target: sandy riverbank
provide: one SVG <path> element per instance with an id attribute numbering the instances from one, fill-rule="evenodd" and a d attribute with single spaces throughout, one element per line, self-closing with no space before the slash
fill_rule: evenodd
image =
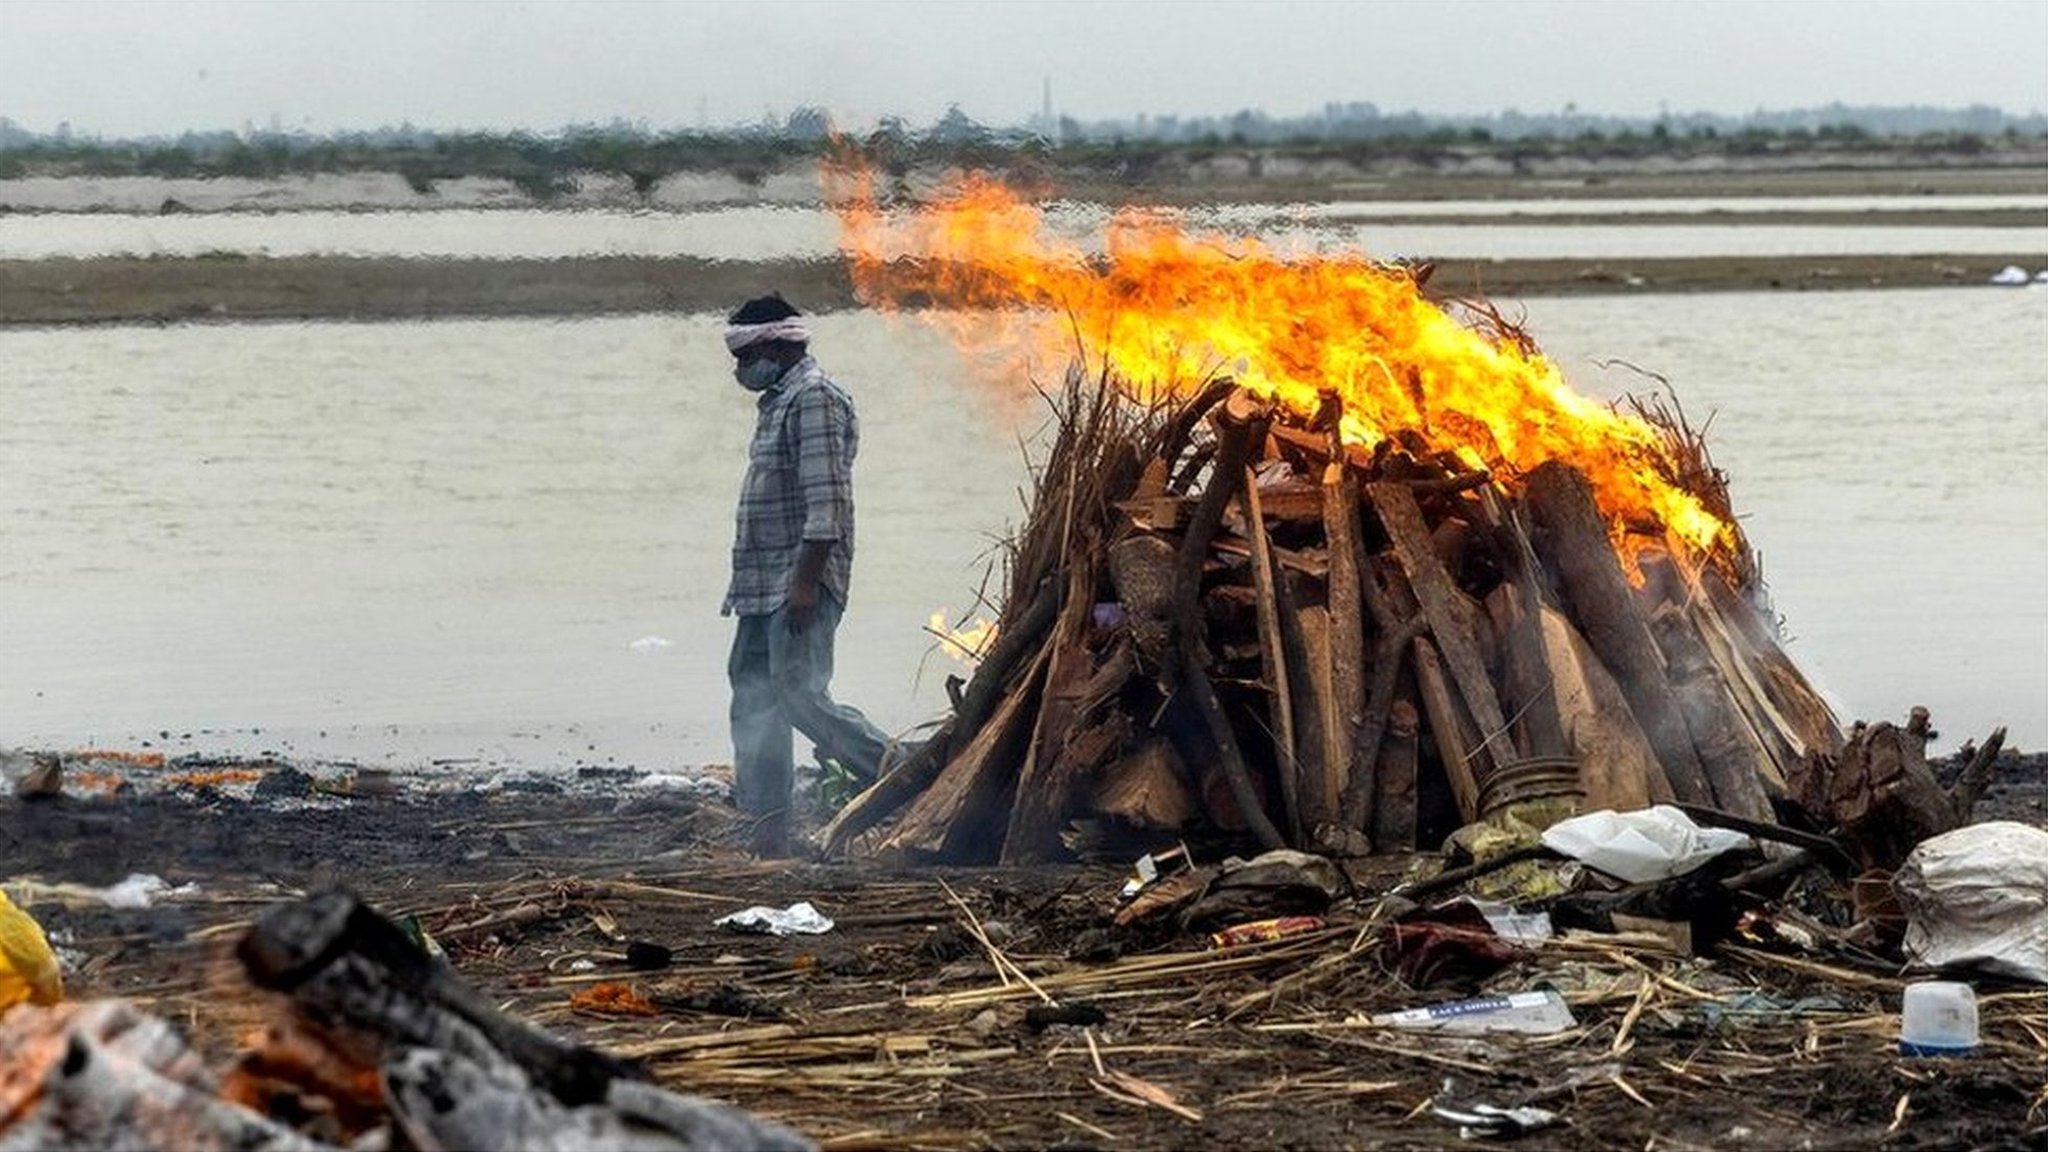
<path id="1" fill-rule="evenodd" d="M 841 261 L 745 263 L 686 258 L 593 257 L 556 260 L 474 260 L 355 258 L 214 258 L 0 261 L 0 325 L 27 326 L 204 321 L 377 320 L 507 316 L 561 316 L 716 311 L 769 285 L 819 311 L 859 306 Z M 1738 257 L 1647 259 L 1561 259 L 1442 262 L 1428 285 L 1438 295 L 1507 298 L 1538 296 L 1985 286 L 2008 260 L 1978 255 L 1942 256 Z"/>

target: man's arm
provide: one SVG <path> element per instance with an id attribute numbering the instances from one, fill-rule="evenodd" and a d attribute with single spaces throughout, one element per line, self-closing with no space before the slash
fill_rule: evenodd
<path id="1" fill-rule="evenodd" d="M 786 601 L 787 619 L 791 631 L 801 633 L 809 626 L 822 592 L 823 575 L 834 542 L 830 540 L 804 540 L 795 567 Z"/>
<path id="2" fill-rule="evenodd" d="M 823 579 L 834 544 L 846 536 L 852 518 L 852 480 L 847 442 L 852 414 L 824 389 L 814 389 L 798 399 L 797 420 L 798 443 L 797 458 L 798 486 L 805 506 L 801 546 L 792 575 L 787 601 L 788 619 L 792 631 L 802 632 L 809 624 L 823 590 Z"/>

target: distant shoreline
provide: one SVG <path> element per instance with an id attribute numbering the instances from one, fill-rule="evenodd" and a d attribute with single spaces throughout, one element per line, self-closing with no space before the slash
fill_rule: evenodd
<path id="1" fill-rule="evenodd" d="M 992 175 L 1037 197 L 1107 204 L 1177 206 L 1345 202 L 1750 198 L 1992 196 L 2048 193 L 2048 141 L 2027 140 L 1975 154 L 1791 152 L 1767 154 L 1532 155 L 1448 146 L 1419 152 L 1392 150 L 1365 156 L 1258 146 L 1177 147 L 1102 156 L 1089 163 L 1014 156 L 992 158 Z M 828 196 L 821 165 L 815 158 L 792 158 L 777 163 L 682 171 L 638 179 L 607 170 L 566 172 L 543 189 L 502 176 L 470 175 L 433 179 L 374 169 L 263 176 L 205 176 L 24 174 L 0 179 L 0 213 L 99 212 L 150 214 L 163 212 L 432 211 L 505 208 L 682 212 L 738 207 L 818 207 Z M 948 161 L 927 161 L 875 174 L 876 191 L 887 198 L 922 198 L 956 181 L 964 169 Z"/>
<path id="2" fill-rule="evenodd" d="M 0 261 L 0 327 L 217 322 L 592 316 L 719 311 L 767 286 L 822 312 L 860 307 L 843 260 L 746 263 L 686 257 L 595 257 L 562 259 L 252 258 L 197 257 L 64 259 Z M 1878 255 L 1816 257 L 1586 258 L 1440 262 L 1426 285 L 1431 295 L 1490 298 L 1986 286 L 2008 259 L 1981 255 Z M 2029 271 L 2048 263 L 2043 255 Z"/>

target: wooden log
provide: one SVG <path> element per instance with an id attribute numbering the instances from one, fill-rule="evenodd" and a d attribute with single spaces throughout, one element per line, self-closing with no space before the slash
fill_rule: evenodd
<path id="1" fill-rule="evenodd" d="M 1324 498 L 1320 484 L 1303 480 L 1286 480 L 1260 489 L 1260 516 L 1268 523 L 1278 522 L 1283 524 L 1302 525 L 1320 522 L 1324 514 Z"/>
<path id="2" fill-rule="evenodd" d="M 896 828 L 878 845 L 878 852 L 930 859 L 991 861 L 1001 849 L 995 838 L 1014 802 L 1016 767 L 1026 751 L 1051 655 L 1050 647 L 1040 649 L 1014 691 L 1003 700 L 972 741 L 949 761 L 931 785 L 906 808 Z"/>
<path id="3" fill-rule="evenodd" d="M 1336 773 L 1329 763 L 1333 743 L 1326 730 L 1341 713 L 1336 691 L 1333 663 L 1334 659 L 1329 612 L 1324 606 L 1301 608 L 1297 621 L 1308 672 L 1303 703 L 1313 711 L 1316 721 L 1315 733 L 1318 738 L 1310 765 L 1316 770 L 1303 772 L 1298 776 L 1302 825 L 1309 830 L 1337 819 L 1339 798 L 1329 791 L 1329 786 Z"/>
<path id="4" fill-rule="evenodd" d="M 1557 705 L 1568 754 L 1578 761 L 1588 809 L 1630 810 L 1678 800 L 1649 740 L 1628 707 L 1624 694 L 1587 642 L 1561 611 L 1546 606 L 1538 613 L 1544 641 L 1543 653 L 1554 682 L 1553 695 Z"/>
<path id="5" fill-rule="evenodd" d="M 1390 707 L 1384 740 L 1379 748 L 1378 769 L 1374 777 L 1377 793 L 1368 834 L 1377 852 L 1397 853 L 1415 850 L 1417 825 L 1418 743 L 1420 720 L 1412 686 L 1398 689 Z"/>
<path id="6" fill-rule="evenodd" d="M 1035 861 L 1058 847 L 1058 832 L 1067 814 L 1068 789 L 1063 786 L 1071 774 L 1061 771 L 1066 739 L 1084 706 L 1080 691 L 1094 671 L 1085 630 L 1092 605 L 1079 602 L 1093 600 L 1092 578 L 1083 584 L 1078 575 L 1085 564 L 1074 566 L 1066 603 L 1048 641 L 1049 659 L 1046 681 L 1018 777 L 1016 790 L 999 858 L 1005 866 Z"/>
<path id="7" fill-rule="evenodd" d="M 1530 472 L 1524 494 L 1538 533 L 1533 545 L 1555 573 L 1573 618 L 1602 664 L 1617 680 L 1633 714 L 1647 735 L 1677 799 L 1692 803 L 1712 804 L 1714 797 L 1648 624 L 1623 573 L 1585 475 L 1565 463 L 1550 460 Z"/>
<path id="8" fill-rule="evenodd" d="M 1519 753 L 1528 758 L 1560 757 L 1568 753 L 1554 691 L 1545 660 L 1540 608 L 1547 603 L 1540 565 L 1520 514 L 1503 500 L 1497 488 L 1480 489 L 1479 507 L 1495 538 L 1495 549 L 1502 557 L 1507 585 L 1513 588 L 1496 604 L 1491 597 L 1486 606 L 1499 632 L 1504 693 L 1515 720 Z"/>
<path id="9" fill-rule="evenodd" d="M 1325 556 L 1315 551 L 1294 549 L 1269 544 L 1270 553 L 1278 568 L 1319 581 L 1327 581 L 1329 573 L 1328 562 Z M 1249 558 L 1251 554 L 1250 541 L 1220 532 L 1212 541 L 1211 550 L 1219 555 Z"/>
<path id="10" fill-rule="evenodd" d="M 1216 750 L 1220 767 L 1255 839 L 1267 850 L 1288 846 L 1263 809 L 1228 718 L 1208 676 L 1199 613 L 1200 582 L 1209 545 L 1237 486 L 1242 483 L 1251 447 L 1264 437 L 1265 419 L 1255 409 L 1245 414 L 1232 410 L 1244 394 L 1233 394 L 1217 423 L 1219 440 L 1216 469 L 1203 493 L 1180 548 L 1173 612 L 1176 663 L 1174 669 L 1179 690 L 1188 693 L 1200 714 Z"/>
<path id="11" fill-rule="evenodd" d="M 1555 694 L 1556 684 L 1545 656 L 1542 625 L 1521 584 L 1507 581 L 1486 598 L 1485 607 L 1500 637 L 1502 704 L 1509 712 L 1509 725 L 1518 759 L 1555 758 L 1568 754 Z"/>
<path id="12" fill-rule="evenodd" d="M 1102 773 L 1090 803 L 1096 812 L 1142 828 L 1165 832 L 1177 832 L 1197 816 L 1196 803 L 1168 740 L 1155 737 L 1113 764 Z"/>
<path id="13" fill-rule="evenodd" d="M 1843 748 L 1844 736 L 1832 709 L 1781 648 L 1775 624 L 1758 607 L 1740 593 L 1718 569 L 1701 572 L 1697 581 L 1721 620 L 1732 626 L 1746 644 L 1746 653 L 1754 662 L 1767 695 L 1807 751 L 1830 755 Z"/>
<path id="14" fill-rule="evenodd" d="M 1480 781 L 1473 768 L 1473 760 L 1481 754 L 1477 736 L 1449 679 L 1434 644 L 1427 637 L 1414 640 L 1414 659 L 1418 688 L 1437 752 L 1463 823 L 1470 823 L 1479 818 Z"/>
<path id="15" fill-rule="evenodd" d="M 1952 797 L 1941 788 L 1924 758 L 1929 735 L 1926 709 L 1917 707 L 1904 728 L 1885 722 L 1859 728 L 1817 782 L 1810 774 L 1800 780 L 1806 805 L 1837 825 L 1864 867 L 1895 871 L 1919 842 L 1960 826 Z"/>
<path id="16" fill-rule="evenodd" d="M 1366 703 L 1364 601 L 1362 585 L 1363 558 L 1357 489 L 1342 463 L 1327 465 L 1322 480 L 1325 531 L 1329 550 L 1329 594 L 1331 691 L 1335 710 L 1326 715 L 1322 794 L 1329 802 L 1329 810 L 1342 820 L 1342 803 L 1349 790 L 1370 797 L 1370 764 L 1363 762 L 1360 741 Z M 1344 821 L 1345 826 L 1362 830 L 1363 824 Z"/>
<path id="17" fill-rule="evenodd" d="M 1468 769 L 1482 781 L 1493 766 L 1514 758 L 1506 721 L 1479 648 L 1480 612 L 1473 600 L 1459 589 L 1435 552 L 1430 534 L 1414 497 L 1405 484 L 1383 480 L 1368 487 L 1373 506 L 1388 533 L 1392 550 L 1412 587 L 1442 659 L 1477 730 Z"/>
<path id="18" fill-rule="evenodd" d="M 1738 708 L 1766 751 L 1764 773 L 1771 787 L 1782 791 L 1806 758 L 1806 744 L 1789 721 L 1781 714 L 1766 688 L 1739 632 L 1724 620 L 1700 590 L 1685 603 L 1685 611 Z"/>
<path id="19" fill-rule="evenodd" d="M 1719 809 L 1748 820 L 1767 821 L 1773 816 L 1764 783 L 1771 757 L 1726 684 L 1713 657 L 1683 607 L 1688 594 L 1679 564 L 1670 555 L 1652 552 L 1639 557 L 1647 598 L 1658 606 L 1649 613 L 1652 634 L 1664 656 L 1670 682 Z"/>
<path id="20" fill-rule="evenodd" d="M 1975 806 L 1988 788 L 1993 777 L 2006 736 L 2006 728 L 2002 726 L 1994 730 L 1965 766 L 1949 793 L 1959 825 L 1971 823 Z"/>
<path id="21" fill-rule="evenodd" d="M 1043 862 L 1064 856 L 1061 832 L 1088 786 L 1088 775 L 1114 757 L 1129 724 L 1110 706 L 1135 672 L 1135 659 L 1129 647 L 1120 645 L 1097 668 L 1084 644 L 1094 598 L 1092 578 L 1077 581 L 1067 617 L 1055 632 L 1055 647 L 1033 737 L 1020 775 L 1000 858 L 1004 866 Z M 1076 572 L 1091 565 L 1076 564 Z"/>
<path id="22" fill-rule="evenodd" d="M 1256 597 L 1263 681 L 1268 693 L 1269 712 L 1274 738 L 1275 768 L 1282 804 L 1282 825 L 1292 843 L 1304 843 L 1291 685 L 1286 648 L 1281 629 L 1279 596 L 1261 490 L 1248 468 L 1244 481 L 1244 505 L 1248 536 L 1252 544 L 1252 572 Z"/>
<path id="23" fill-rule="evenodd" d="M 1308 639 L 1312 629 L 1327 642 L 1326 613 L 1318 627 L 1309 612 L 1325 613 L 1324 608 L 1304 608 L 1300 577 L 1282 570 L 1276 573 L 1275 602 L 1290 686 L 1290 709 L 1295 730 L 1292 758 L 1295 765 L 1296 795 L 1299 817 L 1304 827 L 1312 827 L 1310 807 L 1316 794 L 1315 783 L 1321 779 L 1322 734 L 1326 704 L 1325 679 L 1319 680 L 1318 673 L 1324 666 L 1320 649 Z"/>
<path id="24" fill-rule="evenodd" d="M 1406 665 L 1406 654 L 1413 640 L 1427 631 L 1427 621 L 1418 610 L 1406 613 L 1395 605 L 1413 604 L 1413 595 L 1395 563 L 1379 558 L 1369 564 L 1361 584 L 1377 633 L 1371 658 L 1372 678 L 1368 687 L 1365 714 L 1358 743 L 1358 758 L 1379 767 L 1379 752 L 1390 722 L 1398 679 Z M 1404 794 L 1413 802 L 1412 763 L 1406 787 L 1383 788 L 1368 773 L 1362 778 L 1355 774 L 1343 799 L 1342 820 L 1344 827 L 1369 830 L 1379 822 L 1378 806 L 1383 796 L 1397 802 Z M 1411 810 L 1404 821 L 1412 836 L 1415 816 Z M 1398 586 L 1398 596 L 1385 585 Z"/>
<path id="25" fill-rule="evenodd" d="M 933 783 L 950 759 L 953 750 L 972 741 L 995 706 L 1011 688 L 1010 680 L 1027 658 L 1036 654 L 1060 607 L 1062 587 L 1058 581 L 1049 580 L 1041 586 L 1013 624 L 1006 620 L 974 673 L 953 714 L 927 742 L 848 803 L 817 835 L 823 852 L 829 856 L 842 855 L 855 838 L 896 813 Z"/>

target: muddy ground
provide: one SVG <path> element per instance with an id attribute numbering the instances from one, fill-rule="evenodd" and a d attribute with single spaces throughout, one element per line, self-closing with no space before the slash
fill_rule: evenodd
<path id="1" fill-rule="evenodd" d="M 1122 871 L 1088 864 L 1001 871 L 755 860 L 735 846 L 745 831 L 713 796 L 634 788 L 632 771 L 589 770 L 577 778 L 513 780 L 489 791 L 437 788 L 427 772 L 355 788 L 345 766 L 309 766 L 313 781 L 261 763 L 230 767 L 231 784 L 174 772 L 145 787 L 37 802 L 0 799 L 0 856 L 7 879 L 104 886 L 141 871 L 196 890 L 126 911 L 47 889 L 29 904 L 72 961 L 71 996 L 132 996 L 183 1026 L 204 1052 L 223 1060 L 258 1010 L 234 978 L 229 949 L 253 914 L 308 887 L 346 883 L 392 916 L 415 915 L 460 970 L 512 1014 L 642 1061 L 666 1085 L 738 1103 L 798 1126 L 832 1148 L 1470 1147 L 1430 1104 L 1534 1105 L 1557 1112 L 1561 1123 L 1522 1142 L 1539 1148 L 2038 1148 L 2048 1137 L 2048 991 L 1981 980 L 1986 1046 L 1975 1059 L 1918 1062 L 1896 1056 L 1899 971 L 1851 953 L 1797 953 L 1750 942 L 1695 960 L 1640 940 L 1576 939 L 1541 945 L 1483 984 L 1488 991 L 1555 986 L 1572 1002 L 1579 1026 L 1558 1036 L 1457 1040 L 1359 1027 L 1353 1016 L 1467 996 L 1483 986 L 1454 972 L 1420 987 L 1398 978 L 1368 927 L 1388 885 L 1434 866 L 1434 857 L 1383 859 L 1353 869 L 1356 894 L 1331 909 L 1325 932 L 1220 953 L 1173 927 L 1107 932 Z M 839 922 L 827 936 L 778 938 L 719 931 L 713 919 L 754 903 L 781 907 L 806 899 Z M 2048 825 L 2048 756 L 2015 763 L 1980 814 Z M 611 1020 L 572 1009 L 569 997 L 599 981 L 624 979 L 659 1008 L 654 1016 Z M 1100 1013 L 1089 1027 L 1035 1022 L 1036 988 L 1062 1004 Z M 673 949 L 673 968 L 628 972 L 623 949 L 637 939 Z M 1720 1005 L 1757 990 L 1797 1010 L 1721 1013 Z M 1000 977 L 978 929 L 1032 980 Z"/>
<path id="2" fill-rule="evenodd" d="M 594 257 L 553 260 L 209 257 L 0 261 L 0 327 L 120 323 L 426 319 L 459 317 L 570 316 L 721 311 L 767 285 L 819 312 L 859 307 L 844 261 L 724 262 L 693 258 Z M 1818 291 L 1856 288 L 1969 287 L 1992 292 L 1991 277 L 2013 261 L 2006 256 L 1942 255 L 1630 259 L 1448 260 L 1439 264 L 1426 289 L 1435 296 L 1491 298 L 1737 291 Z M 2048 267 L 2048 252 L 2027 267 Z"/>

